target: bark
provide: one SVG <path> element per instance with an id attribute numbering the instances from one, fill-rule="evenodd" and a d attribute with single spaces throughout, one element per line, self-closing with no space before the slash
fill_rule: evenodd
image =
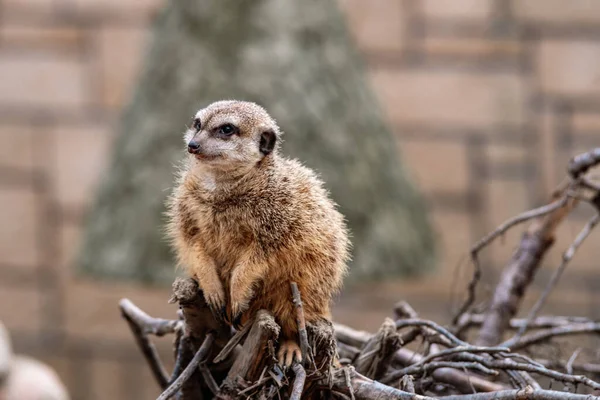
<path id="1" fill-rule="evenodd" d="M 299 2 L 276 0 L 243 1 L 225 0 L 180 0 L 168 2 L 164 11 L 157 19 L 152 42 L 134 95 L 123 117 L 110 166 L 99 188 L 96 201 L 90 213 L 78 264 L 84 271 L 98 275 L 154 282 L 170 282 L 173 278 L 173 260 L 162 233 L 164 201 L 173 183 L 174 166 L 183 155 L 182 132 L 196 110 L 214 101 L 226 98 L 257 101 L 277 119 L 285 133 L 284 154 L 299 159 L 319 172 L 348 221 L 355 250 L 351 279 L 425 272 L 433 263 L 433 239 L 422 200 L 408 180 L 398 157 L 397 144 L 366 81 L 363 65 L 348 35 L 343 18 L 334 0 L 311 0 Z"/>

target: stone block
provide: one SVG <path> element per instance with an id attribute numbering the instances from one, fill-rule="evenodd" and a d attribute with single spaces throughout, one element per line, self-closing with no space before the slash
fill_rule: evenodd
<path id="1" fill-rule="evenodd" d="M 576 134 L 584 132 L 588 133 L 594 131 L 600 132 L 600 113 L 582 112 L 575 112 L 572 118 L 572 122 L 573 134 L 578 135 Z"/>
<path id="2" fill-rule="evenodd" d="M 131 91 L 135 84 L 145 50 L 149 33 L 147 29 L 139 28 L 105 28 L 99 30 L 95 37 L 99 51 L 98 60 L 99 64 L 98 68 L 102 81 L 101 103 L 113 109 L 120 109 L 129 98 Z"/>
<path id="3" fill-rule="evenodd" d="M 465 146 L 461 143 L 411 140 L 402 140 L 400 147 L 404 164 L 410 172 L 420 190 L 428 197 L 433 195 L 437 192 L 446 192 L 459 193 L 466 192 L 468 183 L 468 166 Z"/>
<path id="4" fill-rule="evenodd" d="M 384 109 L 392 122 L 399 124 L 421 124 L 429 126 L 441 126 L 449 124 L 466 128 L 485 128 L 495 124 L 510 125 L 519 125 L 523 123 L 526 107 L 526 93 L 521 77 L 515 74 L 503 73 L 478 73 L 458 71 L 442 71 L 434 73 L 422 70 L 405 71 L 388 68 L 377 68 L 372 70 L 371 76 L 374 87 Z"/>
<path id="5" fill-rule="evenodd" d="M 593 0 L 572 0 L 568 1 L 558 0 L 512 0 L 512 8 L 517 17 L 526 20 L 538 22 L 563 24 L 568 23 L 596 23 L 600 22 L 600 2 Z"/>
<path id="6" fill-rule="evenodd" d="M 79 60 L 64 56 L 43 55 L 0 52 L 0 74 L 3 78 L 0 82 L 0 103 L 13 108 L 24 108 L 62 110 L 71 110 L 81 108 L 87 101 L 85 74 L 83 65 Z"/>
<path id="7" fill-rule="evenodd" d="M 489 57 L 505 59 L 515 59 L 521 53 L 521 45 L 518 41 L 502 40 L 468 39 L 463 38 L 441 37 L 426 37 L 423 41 L 423 49 L 428 56 L 463 57 L 467 57 L 484 60 Z"/>
<path id="8" fill-rule="evenodd" d="M 455 0 L 451 1 L 439 0 L 423 0 L 420 4 L 423 11 L 427 17 L 440 18 L 465 19 L 471 19 L 484 20 L 491 14 L 492 8 L 492 0 Z"/>
<path id="9" fill-rule="evenodd" d="M 51 14 L 55 11 L 57 4 L 57 0 L 29 0 L 25 2 L 21 0 L 2 0 L 2 7 L 3 17 L 17 11 L 21 13 L 35 14 L 42 15 L 44 18 Z"/>
<path id="10" fill-rule="evenodd" d="M 0 166 L 30 170 L 34 165 L 34 137 L 32 129 L 29 125 L 3 125 L 0 125 L 0 142 L 3 146 L 0 146 Z"/>
<path id="11" fill-rule="evenodd" d="M 0 315 L 3 323 L 11 333 L 11 337 L 17 332 L 30 332 L 33 334 L 37 332 L 41 324 L 41 293 L 33 287 L 26 287 L 12 286 L 4 284 L 0 288 Z"/>
<path id="12" fill-rule="evenodd" d="M 387 51 L 392 52 L 401 50 L 403 46 L 403 42 L 405 34 L 405 18 L 401 0 L 374 0 L 366 2 L 361 0 L 339 0 L 340 5 L 347 15 L 349 25 L 352 33 L 356 40 L 358 45 L 362 50 L 371 51 Z"/>
<path id="13" fill-rule="evenodd" d="M 109 154 L 113 136 L 108 127 L 100 125 L 79 127 L 71 126 L 60 126 L 55 129 L 55 163 L 51 174 L 56 187 L 57 199 L 61 206 L 69 208 L 81 209 L 89 204 L 93 197 L 96 186 L 109 161 Z"/>
<path id="14" fill-rule="evenodd" d="M 581 95 L 598 95 L 600 91 L 600 42 L 583 41 L 541 41 L 537 61 L 537 68 L 541 89 L 545 92 L 556 94 L 572 96 Z"/>
<path id="15" fill-rule="evenodd" d="M 37 218 L 40 211 L 38 208 L 36 195 L 33 191 L 27 190 L 18 190 L 6 188 L 0 188 L 0 241 L 0 262 L 4 264 L 21 268 L 33 272 L 40 261 L 40 256 L 38 247 L 37 232 L 39 228 L 39 222 Z"/>
<path id="16" fill-rule="evenodd" d="M 90 15 L 96 14 L 113 15 L 136 15 L 141 19 L 152 15 L 158 11 L 160 7 L 164 4 L 164 0 L 107 0 L 103 1 L 91 0 L 62 0 L 62 4 L 66 7 L 76 10 L 79 14 Z"/>
<path id="17" fill-rule="evenodd" d="M 78 51 L 83 36 L 81 30 L 70 26 L 37 26 L 12 23 L 9 20 L 0 26 L 0 35 L 3 45 L 21 49 L 26 48 L 54 50 L 65 50 Z"/>

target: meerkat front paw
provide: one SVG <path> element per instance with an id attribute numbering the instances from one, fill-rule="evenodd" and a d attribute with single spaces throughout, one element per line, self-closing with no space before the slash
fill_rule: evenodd
<path id="1" fill-rule="evenodd" d="M 286 340 L 281 343 L 278 354 L 279 365 L 285 369 L 291 367 L 294 362 L 301 363 L 302 361 L 302 357 L 301 350 L 299 346 L 296 341 L 292 340 Z"/>
<path id="2" fill-rule="evenodd" d="M 226 321 L 226 303 L 224 294 L 222 290 L 218 291 L 219 290 L 211 292 L 204 292 L 204 297 L 214 317 L 219 321 Z"/>

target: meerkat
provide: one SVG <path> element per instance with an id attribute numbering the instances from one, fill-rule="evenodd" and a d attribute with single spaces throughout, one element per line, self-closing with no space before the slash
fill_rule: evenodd
<path id="1" fill-rule="evenodd" d="M 264 309 L 272 312 L 281 329 L 278 354 L 279 363 L 285 367 L 302 360 L 298 339 L 297 325 L 292 301 L 290 282 L 296 282 L 302 296 L 305 318 L 308 323 L 321 319 L 330 319 L 330 303 L 334 294 L 340 289 L 347 267 L 349 243 L 345 221 L 315 173 L 297 161 L 281 156 L 279 150 L 281 131 L 273 118 L 260 106 L 254 103 L 233 100 L 216 102 L 197 112 L 190 128 L 183 134 L 188 153 L 173 193 L 168 202 L 168 232 L 180 265 L 192 276 L 196 278 L 208 304 L 217 317 L 238 328 L 248 321 L 257 310 Z"/>

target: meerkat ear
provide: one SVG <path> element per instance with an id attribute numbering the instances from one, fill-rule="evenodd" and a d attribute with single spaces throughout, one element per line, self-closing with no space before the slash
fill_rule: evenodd
<path id="1" fill-rule="evenodd" d="M 272 152 L 275 146 L 276 140 L 277 140 L 275 132 L 272 130 L 268 130 L 261 133 L 259 149 L 262 154 L 267 155 Z"/>

